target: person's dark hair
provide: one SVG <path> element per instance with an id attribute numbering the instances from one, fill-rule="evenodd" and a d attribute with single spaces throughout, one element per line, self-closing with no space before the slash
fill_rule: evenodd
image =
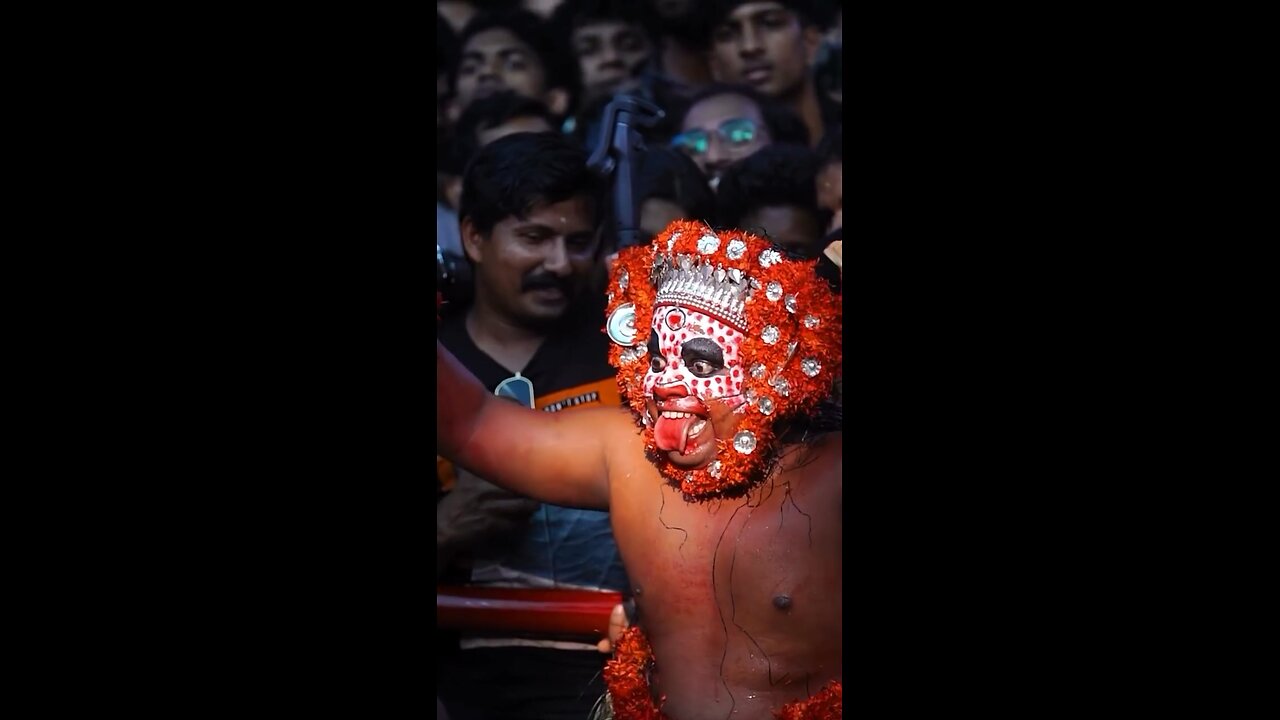
<path id="1" fill-rule="evenodd" d="M 819 168 L 817 155 L 806 146 L 791 144 L 772 144 L 735 163 L 725 170 L 717 190 L 718 220 L 722 226 L 740 227 L 743 218 L 752 210 L 763 206 L 778 205 L 789 205 L 811 210 L 820 227 L 825 227 L 829 220 L 829 213 L 821 209 L 817 202 L 815 179 Z"/>
<path id="2" fill-rule="evenodd" d="M 548 22 L 555 36 L 566 40 L 571 37 L 573 30 L 586 25 L 601 22 L 622 22 L 638 25 L 647 30 L 647 19 L 651 13 L 646 3 L 632 0 L 564 0 L 554 11 Z"/>
<path id="3" fill-rule="evenodd" d="M 704 88 L 694 95 L 682 109 L 676 128 L 682 127 L 686 116 L 692 107 L 706 99 L 722 95 L 737 95 L 751 101 L 760 109 L 762 117 L 769 131 L 774 143 L 790 143 L 808 145 L 810 141 L 808 129 L 802 120 L 794 111 L 748 86 L 718 83 L 714 83 Z"/>
<path id="4" fill-rule="evenodd" d="M 586 167 L 587 152 L 564 137 L 553 133 L 516 133 L 499 139 L 480 149 L 466 167 L 458 216 L 460 220 L 469 219 L 481 235 L 487 236 L 498 222 L 510 216 L 522 217 L 536 205 L 557 203 L 579 195 L 585 196 L 591 201 L 596 221 L 599 221 L 605 185 Z"/>
<path id="5" fill-rule="evenodd" d="M 457 145 L 456 151 L 464 162 L 475 154 L 480 146 L 478 135 L 480 131 L 491 129 L 515 118 L 528 117 L 543 117 L 554 129 L 557 124 L 549 109 L 542 102 L 522 96 L 510 91 L 504 91 L 472 102 L 457 122 L 455 141 Z"/>
<path id="6" fill-rule="evenodd" d="M 670 37 L 688 49 L 703 49 L 708 33 L 706 14 L 697 0 L 690 2 L 687 10 L 682 16 L 667 18 L 658 13 L 653 4 L 658 0 L 639 0 L 645 9 L 642 20 L 655 44 L 659 37 Z"/>
<path id="7" fill-rule="evenodd" d="M 649 147 L 639 160 L 635 178 L 635 195 L 638 206 L 651 197 L 672 201 L 681 207 L 690 219 L 712 221 L 715 213 L 715 198 L 697 164 L 685 154 L 667 147 Z"/>
<path id="8" fill-rule="evenodd" d="M 459 37 L 458 48 L 449 76 L 451 92 L 456 91 L 458 69 L 461 63 L 462 53 L 470 39 L 482 32 L 497 28 L 507 29 L 524 43 L 530 46 L 538 56 L 542 64 L 548 88 L 565 88 L 569 93 L 572 107 L 578 95 L 580 78 L 576 61 L 569 51 L 567 43 L 556 39 L 547 22 L 532 12 L 518 8 L 492 11 L 483 11 L 472 18 Z"/>
<path id="9" fill-rule="evenodd" d="M 437 32 L 436 55 L 436 74 L 446 73 L 452 76 L 452 72 L 460 47 L 457 36 L 447 21 L 437 13 L 436 28 Z"/>
<path id="10" fill-rule="evenodd" d="M 821 0 L 771 0 L 789 9 L 798 16 L 803 26 L 817 26 L 824 29 L 834 23 L 834 15 L 829 5 Z M 712 41 L 714 28 L 724 21 L 736 7 L 759 0 L 706 0 L 698 3 L 706 33 L 704 39 L 708 42 Z"/>

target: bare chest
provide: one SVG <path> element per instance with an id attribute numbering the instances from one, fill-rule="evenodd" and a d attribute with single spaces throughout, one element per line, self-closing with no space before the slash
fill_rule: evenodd
<path id="1" fill-rule="evenodd" d="M 613 527 L 635 595 L 641 625 L 653 646 L 665 690 L 676 701 L 684 684 L 690 692 L 715 686 L 723 680 L 739 687 L 776 687 L 778 683 L 814 676 L 821 667 L 839 674 L 841 593 L 841 485 L 837 468 L 817 464 L 779 474 L 740 499 L 690 503 L 654 473 L 652 483 L 631 483 L 612 504 Z M 672 662 L 678 664 L 678 676 L 673 677 Z"/>

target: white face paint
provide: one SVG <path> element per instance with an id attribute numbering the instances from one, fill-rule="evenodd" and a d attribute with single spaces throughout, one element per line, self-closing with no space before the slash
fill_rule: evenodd
<path id="1" fill-rule="evenodd" d="M 699 311 L 666 304 L 655 309 L 648 346 L 650 366 L 644 379 L 655 444 L 676 465 L 683 468 L 704 468 L 717 454 L 716 440 L 731 436 L 736 420 L 725 424 L 726 417 L 716 420 L 716 409 L 722 405 L 737 414 L 746 407 L 742 392 L 746 376 L 739 353 L 743 334 L 722 322 Z"/>
<path id="2" fill-rule="evenodd" d="M 655 310 L 652 329 L 657 339 L 657 353 L 653 353 L 652 339 L 650 335 L 650 369 L 645 378 L 645 393 L 651 397 L 656 394 L 674 396 L 677 387 L 683 390 L 679 395 L 694 396 L 706 400 L 741 395 L 745 377 L 738 350 L 744 337 L 739 331 L 716 319 L 698 311 L 675 306 L 660 306 Z"/>

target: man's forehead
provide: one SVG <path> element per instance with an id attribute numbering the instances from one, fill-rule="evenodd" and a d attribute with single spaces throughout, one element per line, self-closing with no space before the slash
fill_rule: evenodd
<path id="1" fill-rule="evenodd" d="M 753 100 L 735 93 L 726 93 L 708 97 L 700 101 L 690 109 L 685 118 L 684 130 L 699 128 L 710 130 L 729 119 L 746 118 L 762 124 L 762 112 Z"/>
<path id="2" fill-rule="evenodd" d="M 590 202 L 585 195 L 577 195 L 568 199 L 554 203 L 536 202 L 523 214 L 508 218 L 515 227 L 542 226 L 554 231 L 558 234 L 589 232 L 593 230 Z"/>
<path id="3" fill-rule="evenodd" d="M 721 24 L 735 21 L 740 22 L 748 20 L 754 16 L 773 11 L 785 11 L 790 12 L 790 8 L 781 2 L 749 2 L 740 4 L 734 8 L 722 19 Z"/>

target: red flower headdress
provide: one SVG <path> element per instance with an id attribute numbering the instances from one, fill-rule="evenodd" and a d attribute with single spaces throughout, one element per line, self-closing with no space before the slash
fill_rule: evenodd
<path id="1" fill-rule="evenodd" d="M 659 461 L 659 469 L 689 497 L 706 498 L 753 481 L 771 453 L 777 422 L 810 410 L 830 394 L 841 365 L 842 308 L 839 296 L 815 272 L 816 260 L 794 261 L 782 256 L 769 241 L 739 230 L 714 231 L 702 223 L 676 220 L 649 245 L 623 249 L 611 271 L 607 332 L 614 341 L 609 360 L 618 370 L 618 386 L 635 414 L 642 419 L 646 416 L 645 380 L 648 331 L 656 303 L 676 302 L 744 328 L 744 338 L 739 349 L 746 371 L 743 394 L 748 404 L 733 438 L 717 438 L 717 455 L 706 467 L 691 471 Z M 657 453 L 652 426 L 645 430 L 650 455 Z"/>

